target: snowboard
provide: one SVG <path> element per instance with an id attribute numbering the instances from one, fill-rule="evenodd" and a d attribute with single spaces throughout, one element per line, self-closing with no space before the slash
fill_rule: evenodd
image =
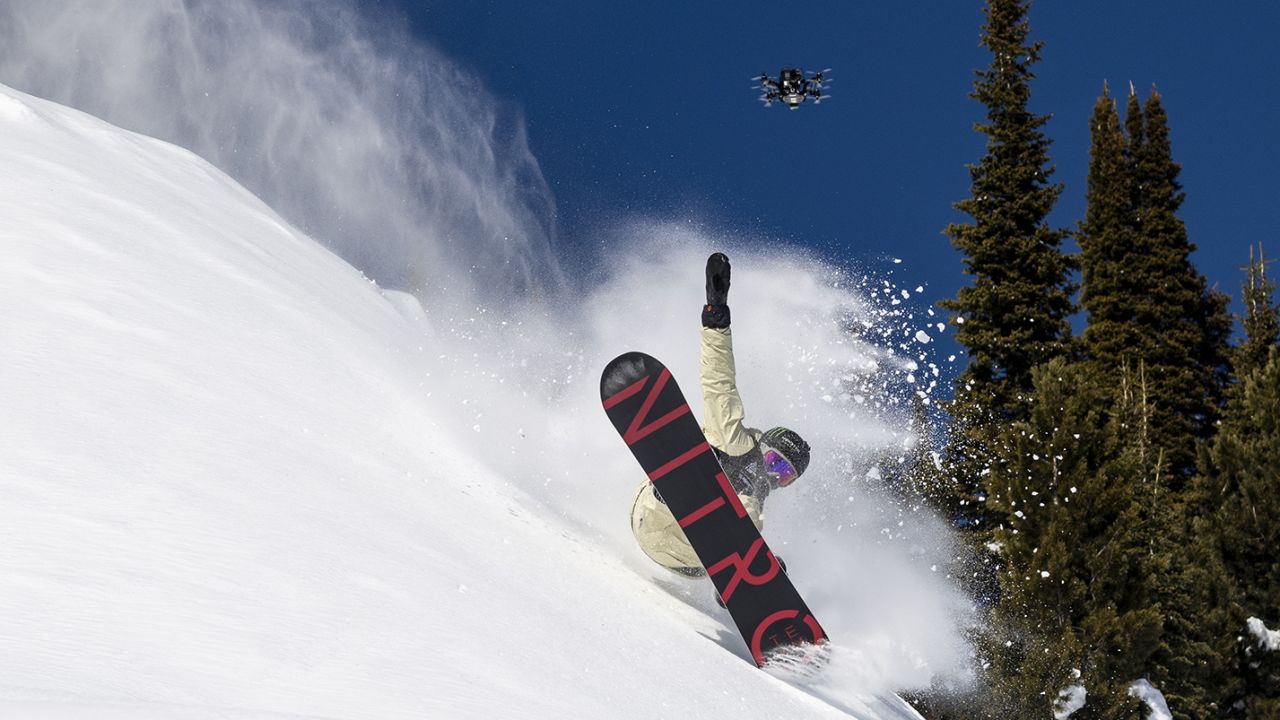
<path id="1" fill-rule="evenodd" d="M 629 352 L 606 364 L 601 380 L 601 400 L 608 417 L 680 525 L 759 667 L 773 661 L 794 662 L 807 646 L 820 646 L 827 641 L 825 634 L 751 520 L 703 434 L 673 376 L 661 362 L 642 352 Z"/>

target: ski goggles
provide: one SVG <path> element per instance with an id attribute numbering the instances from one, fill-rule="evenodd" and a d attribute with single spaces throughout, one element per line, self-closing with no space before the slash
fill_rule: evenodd
<path id="1" fill-rule="evenodd" d="M 775 450 L 771 449 L 766 449 L 763 454 L 765 470 L 778 478 L 778 487 L 786 487 L 798 477 L 798 473 L 792 463 Z"/>

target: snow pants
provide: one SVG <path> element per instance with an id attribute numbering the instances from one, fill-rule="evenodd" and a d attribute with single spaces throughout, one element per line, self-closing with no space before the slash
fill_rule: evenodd
<path id="1" fill-rule="evenodd" d="M 704 415 L 703 431 L 710 445 L 731 456 L 744 455 L 755 448 L 761 432 L 745 427 L 743 406 L 736 384 L 736 370 L 733 354 L 732 335 L 729 329 L 701 328 L 700 375 Z M 647 477 L 636 490 L 631 511 L 631 529 L 643 552 L 651 559 L 668 569 L 701 568 L 701 563 L 670 510 L 656 496 Z M 738 494 L 756 528 L 763 528 L 762 506 L 754 497 Z"/>

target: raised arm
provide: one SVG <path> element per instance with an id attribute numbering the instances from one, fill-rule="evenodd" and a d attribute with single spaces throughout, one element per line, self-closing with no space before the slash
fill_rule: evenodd
<path id="1" fill-rule="evenodd" d="M 756 439 L 744 424 L 744 409 L 736 383 L 736 371 L 727 298 L 730 282 L 730 264 L 726 255 L 716 252 L 708 258 L 706 270 L 707 302 L 702 311 L 700 374 L 704 405 L 704 433 L 712 446 L 731 456 L 739 456 L 750 452 L 756 446 Z"/>
<path id="2" fill-rule="evenodd" d="M 700 369 L 704 408 L 704 433 L 712 446 L 731 456 L 738 456 L 751 452 L 757 441 L 744 424 L 744 408 L 737 388 L 731 331 L 727 328 L 721 329 L 704 327 L 701 331 Z"/>

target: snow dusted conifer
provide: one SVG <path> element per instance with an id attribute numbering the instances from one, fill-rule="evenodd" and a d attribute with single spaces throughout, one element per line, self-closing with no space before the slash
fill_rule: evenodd
<path id="1" fill-rule="evenodd" d="M 1151 538 L 1151 552 L 1160 564 L 1154 598 L 1165 614 L 1161 642 L 1151 660 L 1150 679 L 1163 690 L 1171 705 L 1189 717 L 1216 717 L 1221 710 L 1212 697 L 1224 671 L 1225 659 L 1214 646 L 1219 633 L 1205 613 L 1224 602 L 1214 559 L 1195 545 L 1191 529 L 1198 509 L 1191 482 L 1195 474 L 1198 448 L 1214 434 L 1227 380 L 1229 319 L 1225 296 L 1210 289 L 1189 258 L 1194 249 L 1178 211 L 1185 197 L 1178 179 L 1180 168 L 1173 160 L 1167 114 L 1154 88 L 1141 111 L 1142 137 L 1130 139 L 1130 178 L 1136 193 L 1133 221 L 1139 252 L 1129 270 L 1138 286 L 1128 299 L 1134 309 L 1124 358 L 1144 364 L 1150 390 L 1149 436 L 1152 449 L 1163 458 L 1164 471 L 1158 481 L 1164 493 L 1155 506 L 1159 531 Z M 1129 103 L 1136 113 L 1136 99 Z"/>
<path id="2" fill-rule="evenodd" d="M 1230 606 L 1220 624 L 1221 638 L 1234 650 L 1235 674 L 1224 687 L 1214 688 L 1223 708 L 1241 705 L 1250 717 L 1276 717 L 1280 712 L 1280 653 L 1263 653 L 1246 629 L 1249 618 L 1257 618 L 1269 627 L 1280 627 L 1280 563 L 1276 563 L 1276 548 L 1280 546 L 1280 349 L 1270 348 L 1267 363 L 1244 376 L 1224 412 L 1220 433 L 1202 461 L 1203 474 L 1198 483 L 1206 510 L 1197 525 L 1197 542 L 1210 544 L 1224 568 L 1223 586 L 1232 589 Z"/>
<path id="3" fill-rule="evenodd" d="M 1280 716 L 1280 658 L 1265 657 L 1241 628 L 1248 623 L 1255 607 L 1261 607 L 1280 590 L 1280 582 L 1267 555 L 1280 535 L 1259 527 L 1257 498 L 1267 505 L 1272 494 L 1280 490 L 1280 482 L 1273 471 L 1269 480 L 1266 451 L 1280 444 L 1280 437 L 1265 430 L 1269 418 L 1280 414 L 1274 392 L 1269 396 L 1263 384 L 1280 382 L 1266 375 L 1280 335 L 1279 311 L 1274 303 L 1275 283 L 1265 277 L 1265 260 L 1260 248 L 1256 257 L 1252 253 L 1241 292 L 1245 313 L 1240 319 L 1246 336 L 1233 353 L 1235 383 L 1230 387 L 1220 430 L 1212 448 L 1200 447 L 1200 475 L 1196 478 L 1190 503 L 1194 510 L 1190 571 L 1200 577 L 1191 581 L 1207 589 L 1198 614 L 1198 629 L 1203 640 L 1216 654 L 1200 679 L 1218 716 L 1233 718 Z M 1261 513 L 1276 511 L 1263 506 Z"/>
<path id="4" fill-rule="evenodd" d="M 1075 312 L 1072 258 L 1061 250 L 1067 231 L 1049 226 L 1047 219 L 1063 188 L 1051 180 L 1050 139 L 1043 130 L 1050 117 L 1029 111 L 1033 65 L 1039 60 L 1042 43 L 1030 41 L 1029 0 L 987 0 L 980 43 L 991 53 L 990 65 L 978 71 L 970 96 L 986 107 L 986 120 L 975 124 L 975 130 L 986 136 L 986 154 L 970 168 L 971 196 L 954 204 L 972 220 L 947 226 L 945 232 L 961 254 L 971 283 L 940 305 L 951 312 L 957 340 L 968 349 L 968 364 L 955 381 L 956 395 L 948 410 L 952 419 L 942 471 L 945 481 L 937 503 L 955 526 L 965 530 L 971 551 L 961 557 L 952 572 L 965 579 L 982 609 L 998 604 L 998 557 L 992 550 L 992 531 L 1006 521 L 1004 512 L 988 505 L 989 476 L 1002 429 L 1009 423 L 1027 418 L 1034 368 L 1072 351 L 1069 317 Z M 955 711 L 966 717 L 1009 717 L 1019 702 L 1016 690 L 996 687 L 999 698 L 988 697 Z M 1064 678 L 1070 663 L 1043 668 L 1044 675 Z M 992 684 L 1003 684 L 1002 669 L 992 667 Z M 988 646 L 988 656 L 999 651 Z"/>
<path id="5" fill-rule="evenodd" d="M 1008 637 L 993 648 L 1000 675 L 1020 699 L 1021 716 L 1032 717 L 1046 712 L 1045 702 L 1067 686 L 1073 668 L 1079 668 L 1089 701 L 1072 718 L 1139 718 L 1140 703 L 1126 693 L 1131 680 L 1142 675 L 1161 634 L 1162 614 L 1152 603 L 1155 564 L 1148 548 L 1154 520 L 1150 497 L 1157 472 L 1143 445 L 1145 402 L 1138 371 L 1099 375 L 1087 364 L 1058 359 L 1036 370 L 1034 399 L 1027 421 L 1011 424 L 1002 437 L 1004 451 L 992 471 L 993 503 L 1010 516 L 1007 524 L 995 532 L 1003 555 L 997 625 Z"/>
<path id="6" fill-rule="evenodd" d="M 1062 185 L 1048 181 L 1054 171 L 1048 153 L 1051 141 L 1042 130 L 1049 117 L 1029 112 L 1031 65 L 1038 61 L 1042 43 L 1028 41 L 1027 0 L 988 0 L 982 43 L 993 54 L 991 66 L 979 72 L 971 96 L 987 106 L 987 122 L 975 125 L 987 138 L 987 153 L 977 164 L 969 166 L 973 195 L 954 206 L 973 218 L 973 223 L 951 224 L 945 232 L 963 254 L 967 274 L 973 277 L 973 284 L 960 290 L 956 298 L 941 305 L 965 320 L 957 326 L 956 339 L 970 349 L 970 363 L 957 381 L 958 393 L 994 420 L 1025 418 L 1026 393 L 1031 389 L 1031 369 L 1065 352 L 1071 339 L 1067 319 L 1073 312 L 1070 260 L 1060 249 L 1067 232 L 1049 227 L 1046 219 L 1062 191 Z"/>
<path id="7" fill-rule="evenodd" d="M 953 313 L 957 341 L 969 349 L 969 363 L 956 380 L 956 397 L 949 410 L 955 422 L 949 441 L 947 472 L 950 482 L 942 506 L 956 524 L 976 532 L 975 548 L 986 546 L 982 536 L 1003 520 L 983 504 L 988 491 L 982 480 L 993 453 L 993 435 L 1003 423 L 1026 418 L 1032 368 L 1067 352 L 1072 344 L 1067 319 L 1074 311 L 1071 259 L 1060 249 L 1067 232 L 1049 226 L 1047 219 L 1063 188 L 1049 180 L 1054 171 L 1048 152 L 1051 141 L 1042 130 L 1049 118 L 1029 111 L 1031 67 L 1039 58 L 1042 43 L 1029 41 L 1028 0 L 987 0 L 981 42 L 991 53 L 991 65 L 979 71 L 970 96 L 986 106 L 986 121 L 974 126 L 987 137 L 987 152 L 978 163 L 969 166 L 972 196 L 955 204 L 973 222 L 951 224 L 945 231 L 961 254 L 972 284 L 960 289 L 956 297 L 939 304 Z M 980 549 L 974 566 L 961 571 L 966 577 L 975 577 L 976 593 L 990 597 L 989 573 Z"/>
<path id="8" fill-rule="evenodd" d="M 1213 557 L 1192 547 L 1189 518 L 1196 505 L 1188 495 L 1198 447 L 1212 435 L 1226 380 L 1228 320 L 1225 297 L 1211 290 L 1189 260 L 1194 247 L 1177 212 L 1185 198 L 1177 179 L 1180 170 L 1172 158 L 1167 115 L 1155 91 L 1144 105 L 1130 88 L 1123 131 L 1106 87 L 1092 118 L 1086 218 L 1076 235 L 1082 252 L 1082 304 L 1088 314 L 1088 326 L 1083 335 L 1086 361 L 1100 377 L 1128 368 L 1137 371 L 1144 391 L 1137 448 L 1144 483 L 1159 494 L 1150 494 L 1151 527 L 1159 529 L 1151 536 L 1149 551 L 1158 568 L 1152 597 L 1164 614 L 1160 643 L 1151 660 L 1151 679 L 1164 688 L 1173 703 L 1193 718 L 1203 715 L 1210 703 L 1204 688 L 1218 683 L 1221 655 L 1213 650 L 1213 633 L 1199 616 L 1217 602 Z M 1094 603 L 1101 610 L 1104 597 Z"/>

